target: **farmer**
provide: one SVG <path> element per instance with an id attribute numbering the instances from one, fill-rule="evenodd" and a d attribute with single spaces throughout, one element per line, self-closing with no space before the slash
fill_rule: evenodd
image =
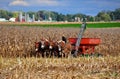
<path id="1" fill-rule="evenodd" d="M 66 38 L 63 34 L 62 38 L 62 42 L 63 40 L 66 44 L 67 40 Z"/>

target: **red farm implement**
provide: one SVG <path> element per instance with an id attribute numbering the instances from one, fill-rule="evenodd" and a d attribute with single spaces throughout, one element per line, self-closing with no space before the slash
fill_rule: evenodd
<path id="1" fill-rule="evenodd" d="M 83 34 L 86 29 L 86 24 L 85 17 L 81 26 L 80 31 L 77 38 L 69 38 L 69 42 L 70 42 L 72 46 L 73 44 L 73 50 L 72 53 L 74 57 L 75 55 L 75 57 L 79 55 L 77 54 L 87 55 L 85 54 L 91 55 L 92 54 L 96 54 L 94 52 L 95 46 L 99 45 L 100 43 L 100 38 L 82 38 Z"/>
<path id="2" fill-rule="evenodd" d="M 100 38 L 82 38 L 80 44 L 77 48 L 78 48 L 78 53 L 77 54 L 85 55 L 88 54 L 88 55 L 95 54 L 94 50 L 95 48 L 95 46 L 99 45 L 101 41 Z M 75 45 L 77 41 L 77 38 L 69 38 L 69 41 L 73 47 L 73 51 L 77 50 L 76 49 L 76 46 Z"/>

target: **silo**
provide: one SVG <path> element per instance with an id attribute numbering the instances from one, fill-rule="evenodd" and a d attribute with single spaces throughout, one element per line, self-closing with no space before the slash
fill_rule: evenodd
<path id="1" fill-rule="evenodd" d="M 35 15 L 33 14 L 32 20 L 34 23 L 35 19 Z"/>
<path id="2" fill-rule="evenodd" d="M 19 21 L 22 22 L 22 12 L 20 12 L 19 15 Z"/>
<path id="3" fill-rule="evenodd" d="M 29 14 L 27 14 L 27 22 L 29 22 L 30 21 Z"/>
<path id="4" fill-rule="evenodd" d="M 25 13 L 25 22 L 27 22 L 27 13 Z"/>

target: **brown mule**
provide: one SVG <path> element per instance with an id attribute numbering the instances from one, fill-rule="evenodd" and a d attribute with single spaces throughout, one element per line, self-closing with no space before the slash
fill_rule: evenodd
<path id="1" fill-rule="evenodd" d="M 49 48 L 49 43 L 46 39 L 42 39 L 38 42 L 35 42 L 35 50 L 36 54 L 41 56 L 44 57 L 47 55 Z"/>
<path id="2" fill-rule="evenodd" d="M 49 48 L 50 58 L 52 56 L 59 57 L 58 44 L 57 42 L 53 41 L 49 41 L 49 45 L 50 43 Z"/>
<path id="3" fill-rule="evenodd" d="M 70 54 L 71 56 L 72 46 L 69 42 L 65 43 L 65 42 L 61 40 L 61 41 L 58 42 L 58 44 L 61 48 L 62 53 L 62 57 L 68 57 Z"/>

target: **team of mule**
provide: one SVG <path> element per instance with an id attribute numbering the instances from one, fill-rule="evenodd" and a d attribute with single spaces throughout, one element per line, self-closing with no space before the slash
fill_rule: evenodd
<path id="1" fill-rule="evenodd" d="M 35 51 L 36 55 L 38 55 L 44 57 L 54 57 L 52 56 L 57 57 L 67 57 L 71 54 L 72 48 L 71 44 L 68 42 L 67 43 L 67 39 L 63 36 L 62 35 L 62 40 L 56 41 L 52 40 L 42 39 L 38 42 L 35 42 Z"/>

